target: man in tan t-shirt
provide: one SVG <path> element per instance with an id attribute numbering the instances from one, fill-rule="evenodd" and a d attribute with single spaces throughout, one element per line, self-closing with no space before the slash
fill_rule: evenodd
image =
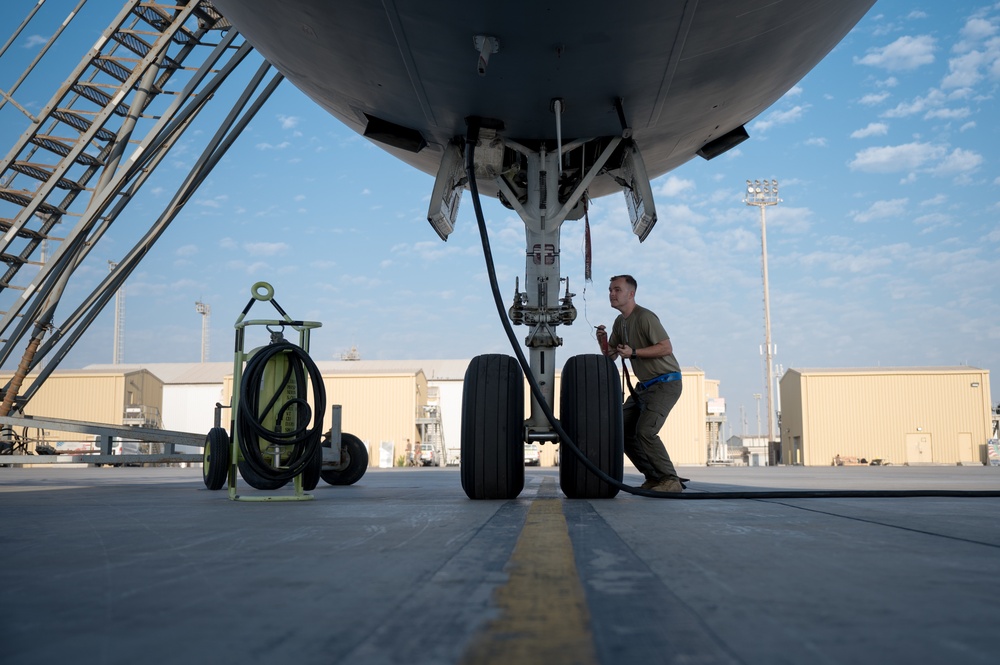
<path id="1" fill-rule="evenodd" d="M 682 393 L 681 370 L 675 357 L 670 339 L 656 315 L 635 303 L 636 280 L 629 274 L 611 277 L 609 288 L 610 305 L 621 313 L 614 322 L 609 338 L 603 325 L 597 327 L 598 340 L 605 355 L 614 360 L 620 357 L 629 358 L 638 383 L 635 393 L 629 396 L 623 407 L 624 443 L 625 454 L 646 478 L 641 488 L 664 492 L 681 492 L 683 487 L 664 445 L 657 434 Z"/>

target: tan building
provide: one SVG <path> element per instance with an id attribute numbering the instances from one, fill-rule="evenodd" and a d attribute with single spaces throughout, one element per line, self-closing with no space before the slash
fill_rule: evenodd
<path id="1" fill-rule="evenodd" d="M 341 404 L 342 430 L 357 436 L 368 445 L 371 466 L 393 465 L 406 456 L 406 445 L 432 442 L 428 434 L 436 431 L 428 416 L 439 418 L 436 436 L 445 457 L 459 455 L 463 376 L 469 360 L 353 360 L 317 362 L 327 393 L 327 405 Z M 155 363 L 139 365 L 97 365 L 81 370 L 60 370 L 54 373 L 29 406 L 28 414 L 121 425 L 126 405 L 145 405 L 162 417 L 160 427 L 197 433 L 206 432 L 212 425 L 216 401 L 229 406 L 232 387 L 232 363 Z M 718 425 L 707 422 L 721 414 L 706 414 L 706 401 L 714 398 L 718 403 L 718 381 L 706 381 L 702 369 L 684 368 L 684 392 L 660 433 L 674 462 L 680 465 L 706 465 Z M 558 462 L 558 444 L 538 445 L 541 466 L 553 466 Z M 222 426 L 230 430 L 231 413 L 227 407 L 222 413 Z M 557 372 L 555 389 L 557 418 L 561 380 Z M 525 414 L 530 413 L 528 388 L 525 384 Z"/>
<path id="2" fill-rule="evenodd" d="M 967 366 L 953 367 L 829 369 L 789 369 L 780 380 L 782 410 L 780 431 L 783 464 L 832 465 L 836 457 L 886 461 L 892 464 L 985 464 L 985 447 L 991 431 L 991 400 L 989 384 L 989 371 Z"/>
<path id="3" fill-rule="evenodd" d="M 47 379 L 25 408 L 26 415 L 99 423 L 120 426 L 124 424 L 151 427 L 162 427 L 161 417 L 163 396 L 163 382 L 147 369 L 134 368 L 65 370 L 56 371 Z M 64 449 L 72 449 L 74 441 L 89 446 L 94 437 L 77 433 L 45 431 L 44 435 L 47 441 L 65 443 Z M 12 377 L 13 371 L 0 372 L 0 385 L 6 385 Z M 40 437 L 40 433 L 28 433 L 32 437 Z"/>

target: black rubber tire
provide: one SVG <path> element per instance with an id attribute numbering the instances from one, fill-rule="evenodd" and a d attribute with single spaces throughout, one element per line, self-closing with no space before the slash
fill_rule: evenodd
<path id="1" fill-rule="evenodd" d="M 311 491 L 316 488 L 319 482 L 322 469 L 322 446 L 316 446 L 315 451 L 309 463 L 302 473 L 302 486 L 304 491 Z"/>
<path id="2" fill-rule="evenodd" d="M 464 377 L 461 432 L 461 484 L 468 497 L 475 500 L 509 500 L 517 497 L 524 487 L 524 379 L 517 361 L 508 355 L 488 354 L 472 358 Z"/>
<path id="3" fill-rule="evenodd" d="M 341 433 L 341 451 L 342 459 L 346 458 L 346 468 L 339 470 L 327 469 L 321 470 L 320 475 L 324 481 L 331 485 L 351 485 L 359 481 L 364 475 L 367 470 L 369 462 L 369 457 L 367 449 L 362 441 L 357 437 L 348 433 Z M 323 443 L 323 447 L 330 447 L 330 443 L 327 438 Z"/>
<path id="4" fill-rule="evenodd" d="M 623 431 L 622 398 L 619 375 L 613 362 L 603 355 L 589 354 L 570 357 L 563 368 L 560 401 L 560 421 L 569 437 L 581 452 L 602 471 L 620 483 L 623 478 Z M 604 481 L 587 469 L 566 443 L 561 443 L 560 468 L 560 486 L 566 497 L 576 499 L 591 499 L 612 498 L 618 494 L 619 488 Z"/>
<path id="5" fill-rule="evenodd" d="M 231 442 L 225 429 L 221 427 L 211 428 L 206 437 L 203 452 L 203 480 L 206 487 L 210 490 L 219 490 L 226 484 L 231 461 Z"/>
<path id="6" fill-rule="evenodd" d="M 276 480 L 264 477 L 258 473 L 244 460 L 240 460 L 238 463 L 239 472 L 243 479 L 252 487 L 259 490 L 274 490 L 282 488 L 287 484 L 288 480 Z"/>

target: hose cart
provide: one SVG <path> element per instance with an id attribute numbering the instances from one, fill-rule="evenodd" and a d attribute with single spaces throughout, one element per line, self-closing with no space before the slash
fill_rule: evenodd
<path id="1" fill-rule="evenodd" d="M 259 282 L 251 288 L 251 298 L 237 320 L 231 408 L 231 437 L 220 425 L 222 404 L 216 404 L 216 426 L 207 434 L 204 451 L 203 478 L 208 489 L 217 490 L 228 482 L 229 499 L 244 501 L 288 501 L 313 499 L 307 492 L 315 488 L 320 477 L 332 484 L 353 484 L 363 475 L 368 463 L 367 449 L 358 438 L 340 431 L 340 406 L 333 407 L 333 425 L 324 438 L 323 428 L 326 405 L 325 387 L 319 370 L 308 354 L 311 330 L 322 326 L 319 322 L 293 320 L 273 298 L 274 292 L 270 284 Z M 244 352 L 246 331 L 251 326 L 264 326 L 270 335 L 269 344 Z M 278 490 L 292 480 L 295 492 L 290 495 L 255 494 L 241 495 L 237 493 L 237 471 L 246 483 L 257 490 Z M 246 320 L 246 316 L 256 301 L 270 302 L 282 318 Z M 298 344 L 285 340 L 286 327 L 298 333 Z"/>

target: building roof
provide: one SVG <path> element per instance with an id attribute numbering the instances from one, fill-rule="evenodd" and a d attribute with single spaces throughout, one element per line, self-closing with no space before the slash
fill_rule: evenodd
<path id="1" fill-rule="evenodd" d="M 417 360 L 407 359 L 405 360 L 370 360 L 318 361 L 317 366 L 323 371 L 331 371 L 336 373 L 355 374 L 380 373 L 415 373 L 422 370 L 428 381 L 441 380 L 463 380 L 471 359 L 433 359 Z"/>
<path id="2" fill-rule="evenodd" d="M 789 368 L 787 372 L 796 372 L 800 374 L 904 374 L 957 373 L 989 371 L 977 367 L 965 365 L 945 366 L 907 367 L 897 366 L 875 367 L 814 368 Z"/>
<path id="3" fill-rule="evenodd" d="M 84 368 L 64 369 L 58 369 L 53 372 L 51 377 L 64 376 L 120 376 L 145 370 L 151 372 L 147 367 L 135 365 L 92 365 Z M 11 376 L 15 373 L 15 369 L 0 370 L 0 375 L 7 377 Z M 38 376 L 38 369 L 32 371 L 26 376 L 29 378 Z"/>
<path id="4" fill-rule="evenodd" d="M 221 384 L 226 376 L 230 376 L 233 371 L 233 362 L 210 362 L 208 363 L 144 363 L 116 365 L 112 364 L 94 364 L 86 366 L 83 371 L 127 372 L 145 369 L 161 380 L 165 385 L 194 384 Z M 59 370 L 60 374 L 65 370 Z"/>

